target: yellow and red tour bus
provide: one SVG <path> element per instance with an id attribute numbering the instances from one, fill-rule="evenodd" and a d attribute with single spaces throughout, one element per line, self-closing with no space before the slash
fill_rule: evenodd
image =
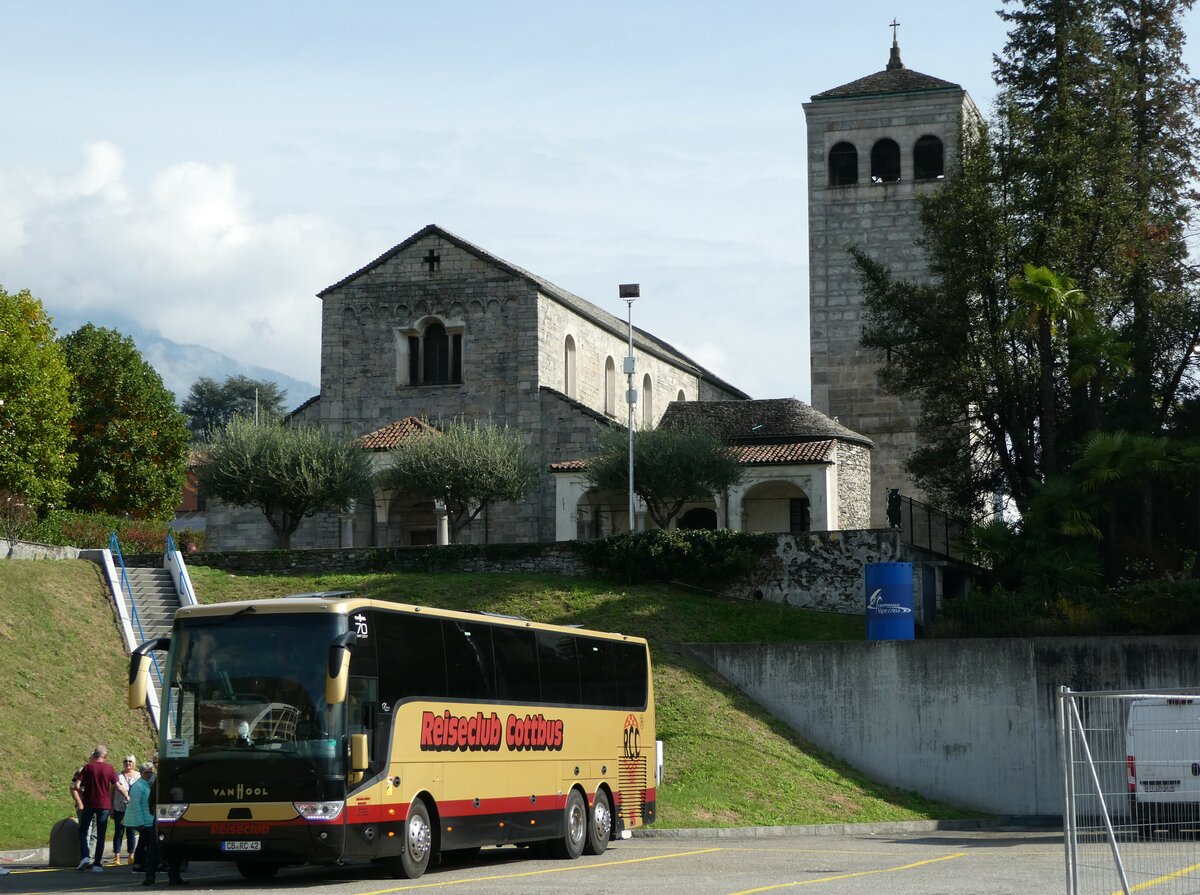
<path id="1" fill-rule="evenodd" d="M 152 652 L 167 650 L 161 704 L 157 828 L 161 843 L 182 860 L 229 860 L 249 879 L 270 878 L 283 865 L 364 859 L 385 862 L 398 877 L 419 878 L 437 853 L 468 853 L 486 845 L 545 843 L 556 856 L 603 853 L 610 841 L 655 818 L 655 726 L 649 651 L 641 638 L 529 622 L 525 620 L 370 600 L 340 592 L 181 608 L 170 636 L 139 645 L 131 658 L 129 705 L 144 707 Z"/>

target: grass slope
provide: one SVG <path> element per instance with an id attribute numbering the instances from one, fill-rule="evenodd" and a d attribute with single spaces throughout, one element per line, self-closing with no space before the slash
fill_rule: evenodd
<path id="1" fill-rule="evenodd" d="M 772 604 L 742 602 L 663 586 L 622 586 L 599 580 L 527 575 L 380 574 L 273 577 L 237 576 L 197 567 L 189 571 L 202 602 L 260 598 L 304 591 L 346 589 L 378 599 L 520 615 L 539 621 L 572 624 L 645 636 L 652 646 L 659 736 L 665 743 L 664 782 L 658 797 L 659 827 L 688 827 L 797 824 L 962 817 L 969 813 L 873 782 L 816 749 L 711 672 L 671 652 L 672 643 L 862 639 L 861 618 L 806 612 Z M 143 714 L 125 708 L 126 658 L 97 567 L 85 561 L 0 561 L 0 677 L 5 695 L 0 701 L 0 762 L 11 780 L 0 806 L 0 850 L 46 844 L 52 823 L 73 813 L 67 787 L 72 773 L 98 741 L 107 744 L 115 757 L 131 751 L 141 759 L 155 748 Z"/>
<path id="2" fill-rule="evenodd" d="M 111 761 L 133 752 L 142 761 L 156 749 L 145 712 L 128 710 L 125 699 L 128 662 L 97 565 L 86 561 L 0 560 L 0 764 L 5 770 L 5 795 L 0 801 L 0 850 L 47 844 L 52 824 L 75 813 L 68 789 L 72 774 L 97 744 L 108 745 Z"/>

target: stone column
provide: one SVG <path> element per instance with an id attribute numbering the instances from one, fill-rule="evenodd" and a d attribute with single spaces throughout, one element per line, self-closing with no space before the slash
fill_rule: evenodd
<path id="1" fill-rule="evenodd" d="M 448 513 L 446 507 L 445 501 L 441 499 L 434 499 L 434 512 L 437 524 L 437 534 L 436 541 L 438 546 L 448 545 L 450 542 Z"/>

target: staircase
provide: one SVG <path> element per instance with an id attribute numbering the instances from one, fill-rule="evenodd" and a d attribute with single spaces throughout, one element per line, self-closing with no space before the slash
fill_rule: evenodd
<path id="1" fill-rule="evenodd" d="M 135 638 L 142 642 L 165 636 L 170 633 L 175 612 L 181 605 L 173 583 L 172 571 L 162 568 L 130 568 L 126 570 L 134 608 L 131 614 Z"/>

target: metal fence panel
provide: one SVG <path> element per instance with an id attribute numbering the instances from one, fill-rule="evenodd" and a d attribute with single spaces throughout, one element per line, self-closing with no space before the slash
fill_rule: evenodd
<path id="1" fill-rule="evenodd" d="M 1063 779 L 1066 882 L 1068 895 L 1114 895 L 1118 893 L 1151 892 L 1161 895 L 1200 893 L 1200 688 L 1149 692 L 1119 691 L 1074 692 L 1064 687 L 1060 690 L 1059 709 Z"/>

